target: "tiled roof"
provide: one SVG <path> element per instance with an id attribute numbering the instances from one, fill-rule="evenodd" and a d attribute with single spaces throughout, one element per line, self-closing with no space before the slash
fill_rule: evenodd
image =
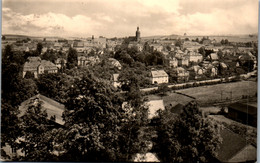
<path id="1" fill-rule="evenodd" d="M 211 59 L 214 60 L 218 60 L 218 56 L 217 53 L 211 53 L 210 56 Z"/>
<path id="2" fill-rule="evenodd" d="M 37 67 L 40 65 L 42 65 L 43 66 L 45 70 L 56 70 L 57 68 L 55 64 L 49 61 L 43 60 L 39 61 L 33 61 L 25 62 L 24 66 L 24 70 L 22 71 L 37 71 Z"/>
<path id="3" fill-rule="evenodd" d="M 163 70 L 154 70 L 156 71 L 151 71 L 152 75 L 152 77 L 165 77 L 169 75 Z"/>
<path id="4" fill-rule="evenodd" d="M 23 102 L 21 104 L 19 108 L 20 112 L 21 111 L 19 115 L 18 115 L 19 117 L 24 115 L 26 111 L 27 107 L 27 105 L 32 101 L 30 100 L 35 100 L 37 99 L 43 102 L 42 107 L 44 110 L 45 108 L 48 115 L 48 118 L 52 117 L 50 116 L 54 116 L 56 117 L 55 122 L 59 124 L 63 125 L 64 123 L 62 116 L 62 114 L 65 109 L 64 105 L 57 102 L 51 99 L 40 94 L 39 94 L 35 96 L 34 96 Z"/>
<path id="5" fill-rule="evenodd" d="M 220 134 L 223 140 L 221 144 L 220 143 L 220 148 L 216 151 L 218 155 L 217 158 L 219 161 L 223 162 L 227 162 L 234 156 L 244 148 L 248 145 L 249 145 L 246 141 L 245 139 L 244 139 L 239 135 L 233 132 L 226 128 L 225 128 L 220 131 Z M 247 154 L 250 155 L 250 152 Z"/>

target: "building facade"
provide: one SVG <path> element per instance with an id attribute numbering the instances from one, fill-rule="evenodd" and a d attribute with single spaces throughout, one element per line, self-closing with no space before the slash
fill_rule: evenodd
<path id="1" fill-rule="evenodd" d="M 168 78 L 169 78 L 167 73 L 163 70 L 155 70 L 153 71 L 152 69 L 151 74 L 152 77 L 151 78 L 152 84 L 157 84 L 168 83 Z"/>

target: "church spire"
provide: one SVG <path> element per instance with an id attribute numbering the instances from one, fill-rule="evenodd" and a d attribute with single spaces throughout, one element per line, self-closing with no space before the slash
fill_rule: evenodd
<path id="1" fill-rule="evenodd" d="M 140 41 L 140 35 L 139 26 L 137 26 L 136 37 L 136 41 Z"/>

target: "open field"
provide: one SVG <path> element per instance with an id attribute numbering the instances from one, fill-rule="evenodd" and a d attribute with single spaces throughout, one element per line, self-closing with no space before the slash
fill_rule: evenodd
<path id="1" fill-rule="evenodd" d="M 242 96 L 254 96 L 257 92 L 257 82 L 251 81 L 239 81 L 241 82 L 226 83 L 214 85 L 206 86 L 191 88 L 176 91 L 178 92 L 189 95 L 190 96 L 195 97 L 199 104 L 205 105 L 206 104 L 212 104 L 216 102 L 220 102 L 226 100 L 238 100 L 242 98 Z"/>
<path id="2" fill-rule="evenodd" d="M 151 94 L 147 96 L 149 100 L 158 100 L 162 99 L 164 102 L 165 107 L 171 103 L 177 103 L 186 104 L 193 99 L 183 95 L 179 94 L 178 93 L 186 94 L 195 98 L 201 106 L 213 106 L 211 105 L 217 102 L 224 102 L 228 101 L 231 102 L 231 99 L 235 101 L 243 99 L 242 98 L 242 96 L 254 96 L 257 92 L 257 82 L 253 81 L 239 81 L 241 82 L 226 83 L 214 85 L 204 86 L 197 87 L 184 89 L 176 91 L 177 93 L 172 92 L 167 92 L 166 96 L 162 96 L 155 94 Z"/>
<path id="3" fill-rule="evenodd" d="M 165 106 L 168 106 L 170 104 L 175 104 L 179 103 L 184 105 L 193 100 L 193 99 L 183 95 L 171 92 L 167 92 L 167 95 L 163 96 L 155 95 L 152 94 L 147 96 L 149 100 L 163 100 Z"/>

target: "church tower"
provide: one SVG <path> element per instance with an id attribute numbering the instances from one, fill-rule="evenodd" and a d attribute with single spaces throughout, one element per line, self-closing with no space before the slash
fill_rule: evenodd
<path id="1" fill-rule="evenodd" d="M 139 43 L 140 39 L 140 34 L 139 27 L 137 27 L 136 36 L 136 41 L 138 41 Z"/>

